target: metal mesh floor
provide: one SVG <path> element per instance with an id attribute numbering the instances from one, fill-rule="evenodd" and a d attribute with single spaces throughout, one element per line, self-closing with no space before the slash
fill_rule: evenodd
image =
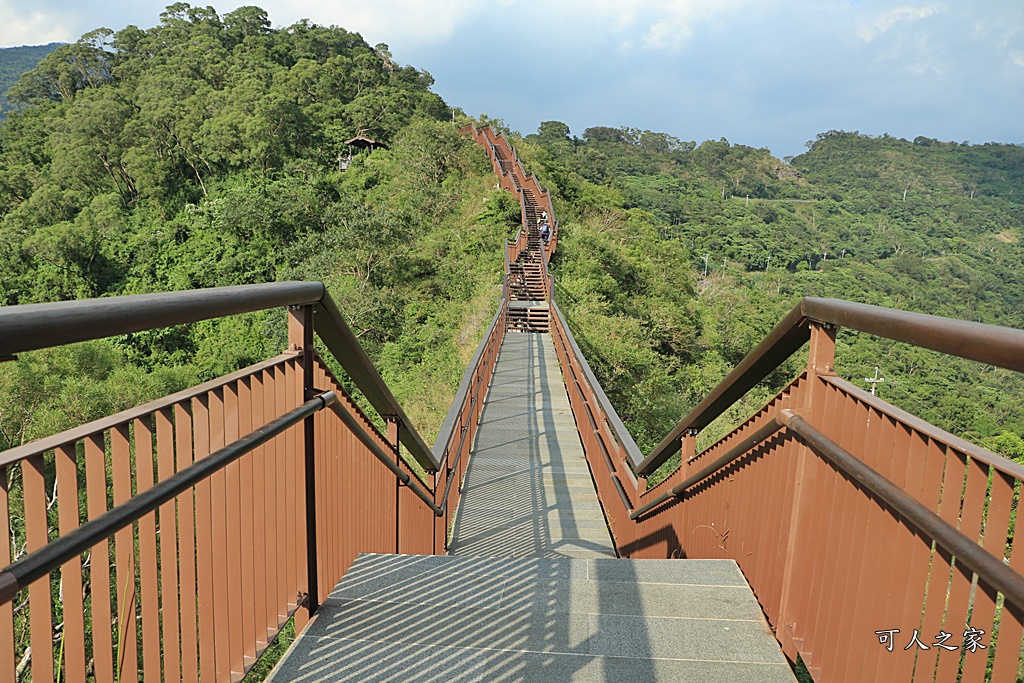
<path id="1" fill-rule="evenodd" d="M 449 551 L 451 555 L 497 557 L 615 557 L 614 547 L 610 538 L 575 424 L 551 337 L 547 334 L 509 332 L 502 344 L 467 473 Z"/>

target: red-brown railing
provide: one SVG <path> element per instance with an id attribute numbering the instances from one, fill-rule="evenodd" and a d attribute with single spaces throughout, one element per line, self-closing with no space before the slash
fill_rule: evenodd
<path id="1" fill-rule="evenodd" d="M 1012 534 L 1024 468 L 937 428 L 841 380 L 833 371 L 836 324 L 1019 371 L 1024 369 L 1024 332 L 831 300 L 806 299 L 646 458 L 642 458 L 601 391 L 554 305 L 552 328 L 581 437 L 620 555 L 633 558 L 729 558 L 738 562 L 787 655 L 794 661 L 800 654 L 816 681 L 895 680 L 984 680 L 1003 681 L 1018 677 L 1024 618 L 1024 546 Z M 693 452 L 697 433 L 810 339 L 808 368 L 754 416 L 702 453 Z M 682 465 L 657 486 L 645 491 L 644 477 L 681 449 Z M 838 451 L 869 474 L 860 480 L 830 456 Z M 643 476 L 634 480 L 631 466 Z"/>
<path id="2" fill-rule="evenodd" d="M 466 460 L 450 449 L 427 450 L 319 283 L 276 284 L 16 307 L 0 310 L 0 356 L 10 356 L 30 349 L 285 305 L 289 307 L 289 350 L 275 358 L 163 399 L 0 453 L 0 564 L 16 563 L 0 572 L 0 680 L 15 680 L 29 667 L 33 681 L 235 680 L 248 670 L 293 614 L 299 630 L 360 552 L 443 553 L 453 504 Z M 492 333 L 468 371 L 466 409 L 452 412 L 455 426 L 473 425 L 496 349 Z M 388 425 L 382 434 L 335 379 L 313 349 L 314 330 Z M 296 425 L 278 429 L 258 443 L 253 437 L 319 394 L 332 398 Z M 428 474 L 426 482 L 398 455 L 400 443 Z M 163 496 L 146 511 L 138 507 L 151 491 Z M 213 472 L 206 464 L 226 462 Z M 188 486 L 168 489 L 176 480 Z"/>
<path id="3" fill-rule="evenodd" d="M 435 442 L 434 453 L 441 466 L 435 480 L 436 499 L 443 506 L 444 514 L 435 522 L 439 527 L 436 535 L 446 541 L 460 497 L 462 484 L 476 435 L 485 396 L 493 375 L 499 351 L 506 331 L 508 276 L 508 259 L 506 250 L 505 271 L 506 282 L 499 307 L 483 339 L 462 378 L 454 400 Z"/>
<path id="4" fill-rule="evenodd" d="M 520 233 L 524 241 L 527 233 L 536 230 L 537 226 L 528 224 L 526 202 L 524 188 L 531 191 L 535 199 L 539 211 L 546 211 L 551 229 L 547 252 L 548 258 L 556 251 L 559 229 L 549 191 L 542 188 L 535 174 L 527 174 L 515 149 L 502 133 L 497 133 L 489 126 L 479 129 L 471 123 L 461 131 L 469 135 L 484 148 L 492 162 L 495 173 L 499 178 L 499 185 L 517 196 L 520 202 L 522 226 Z M 513 262 L 518 255 L 517 251 L 512 257 Z M 525 243 L 520 250 L 525 250 Z"/>
<path id="5" fill-rule="evenodd" d="M 839 379 L 833 369 L 837 325 L 1017 371 L 1024 371 L 1024 331 L 830 300 L 806 299 L 644 458 L 601 389 L 554 301 L 550 301 L 552 333 L 579 433 L 620 556 L 636 558 L 734 558 L 746 576 L 788 657 L 795 662 L 800 655 L 817 681 L 898 680 L 1024 680 L 1020 651 L 1024 630 L 1024 551 L 1013 535 L 1024 467 L 955 437 Z M 807 369 L 752 417 L 702 453 L 695 453 L 696 435 L 810 340 Z M 488 151 L 499 175 L 509 175 L 516 190 L 526 183 L 517 156 L 502 136 L 472 128 L 470 132 Z M 649 491 L 646 478 L 681 450 L 681 466 Z M 512 259 L 526 246 L 517 241 L 508 247 Z M 549 298 L 554 289 L 543 258 Z"/>

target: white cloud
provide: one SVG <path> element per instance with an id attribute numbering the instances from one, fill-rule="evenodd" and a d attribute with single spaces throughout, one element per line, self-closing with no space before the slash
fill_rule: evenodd
<path id="1" fill-rule="evenodd" d="M 5 18 L 0 24 L 0 45 L 12 46 L 45 44 L 51 42 L 67 42 L 75 40 L 79 37 L 56 15 L 37 11 L 28 12 L 21 7 L 16 9 L 6 2 L 0 2 L 0 16 Z"/>
<path id="2" fill-rule="evenodd" d="M 719 0 L 712 2 L 705 0 L 634 0 L 626 11 L 621 8 L 622 3 L 609 4 L 616 13 L 614 25 L 621 31 L 630 34 L 625 42 L 631 48 L 639 47 L 646 50 L 665 51 L 676 51 L 684 47 L 692 41 L 697 31 L 743 11 L 763 11 L 772 2 L 754 2 L 750 0 Z"/>
<path id="3" fill-rule="evenodd" d="M 326 4 L 311 3 L 306 0 L 269 0 L 257 4 L 266 9 L 274 25 L 288 24 L 306 17 L 316 24 L 341 26 L 351 31 L 358 31 L 371 43 L 384 41 L 390 44 L 407 46 L 440 44 L 452 38 L 458 28 L 473 15 L 487 7 L 485 0 L 433 0 L 428 3 L 421 0 L 376 0 L 370 3 L 363 0 L 338 0 Z M 510 0 L 503 0 L 500 5 L 510 5 Z"/>
<path id="4" fill-rule="evenodd" d="M 929 6 L 901 6 L 889 10 L 862 21 L 856 32 L 859 37 L 866 42 L 871 42 L 877 37 L 887 32 L 901 22 L 911 23 L 932 16 L 938 12 L 937 8 Z"/>
<path id="5" fill-rule="evenodd" d="M 1013 50 L 1009 52 L 1009 56 L 1012 63 L 1020 67 L 1024 68 L 1024 50 Z"/>

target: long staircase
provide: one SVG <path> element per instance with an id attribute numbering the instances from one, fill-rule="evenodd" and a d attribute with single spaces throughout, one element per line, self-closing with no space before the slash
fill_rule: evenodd
<path id="1" fill-rule="evenodd" d="M 1024 373 L 1024 331 L 828 299 L 804 298 L 648 455 L 641 452 L 600 387 L 555 300 L 548 264 L 559 243 L 551 200 L 502 135 L 474 128 L 464 131 L 487 150 L 500 185 L 520 198 L 523 226 L 505 246 L 505 291 L 432 448 L 426 444 L 369 359 L 321 282 L 276 283 L 0 308 L 0 362 L 37 349 L 275 308 L 287 307 L 289 347 L 279 355 L 194 387 L 0 453 L 0 586 L 0 681 L 239 683 L 293 620 L 299 637 L 269 676 L 271 681 L 793 681 L 799 659 L 815 682 L 912 681 L 935 683 L 1024 680 L 1024 534 L 1014 534 L 1024 481 L 1024 468 L 909 414 L 843 380 L 835 371 L 836 333 L 841 327 Z M 807 364 L 789 384 L 720 440 L 698 453 L 695 437 L 806 345 Z M 680 462 L 657 486 L 646 481 L 672 457 Z M 536 230 L 545 211 L 553 231 L 546 243 Z"/>
<path id="2" fill-rule="evenodd" d="M 500 345 L 475 438 L 446 557 L 360 555 L 270 678 L 273 683 L 308 681 L 481 681 L 623 681 L 795 681 L 793 674 L 738 567 L 733 560 L 620 560 L 600 503 L 549 330 L 550 281 L 545 270 L 549 252 L 537 230 L 541 211 L 553 216 L 551 204 L 541 208 L 519 164 L 509 164 L 507 152 L 494 155 L 522 192 L 523 228 L 509 248 L 506 332 Z M 420 662 L 425 646 L 430 652 L 427 662 Z"/>

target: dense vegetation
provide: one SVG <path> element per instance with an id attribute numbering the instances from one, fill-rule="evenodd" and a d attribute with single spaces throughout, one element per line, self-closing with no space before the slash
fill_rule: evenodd
<path id="1" fill-rule="evenodd" d="M 1024 149 L 1010 145 L 968 145 L 921 138 L 911 141 L 830 130 L 808 144 L 808 152 L 784 164 L 764 150 L 710 140 L 699 145 L 648 131 L 595 127 L 574 138 L 560 122 L 546 122 L 519 143 L 520 151 L 559 198 L 564 230 L 555 270 L 562 304 L 592 366 L 643 450 L 649 450 L 681 415 L 694 405 L 804 296 L 826 296 L 1024 329 L 1024 274 L 1021 270 L 1024 208 Z M 1014 457 L 1024 457 L 1024 382 L 1019 375 L 856 334 L 840 334 L 836 371 L 862 386 L 877 365 L 886 381 L 878 389 L 884 398 L 948 430 Z M 795 359 L 704 434 L 705 441 L 720 436 L 794 375 L 802 361 Z"/>
<path id="2" fill-rule="evenodd" d="M 391 387 L 428 440 L 436 433 L 462 371 L 494 309 L 501 278 L 501 239 L 518 221 L 518 204 L 498 189 L 482 151 L 457 133 L 428 73 L 395 63 L 386 45 L 368 46 L 358 34 L 303 22 L 275 31 L 263 10 L 247 6 L 225 15 L 181 3 L 169 6 L 154 29 L 96 30 L 37 59 L 7 93 L 15 108 L 0 127 L 0 305 L 292 279 L 324 280 Z M 766 151 L 720 141 L 688 142 L 650 131 L 596 126 L 573 138 L 564 123 L 544 122 L 537 133 L 515 141 L 524 160 L 553 191 L 562 230 L 556 262 L 557 296 L 589 361 L 642 449 L 648 450 L 746 354 L 803 295 L 825 296 L 1023 328 L 1024 149 L 1009 145 L 911 141 L 833 131 L 817 136 L 804 155 L 782 162 Z M 285 346 L 284 314 L 276 311 L 28 353 L 0 366 L 0 451 L 269 357 Z M 1024 381 L 1020 376 L 845 332 L 839 337 L 838 373 L 858 383 L 880 367 L 882 397 L 952 432 L 1024 461 Z M 702 435 L 705 443 L 727 431 L 796 374 L 803 359 L 794 358 Z M 371 137 L 387 147 L 357 155 L 344 173 L 337 164 L 355 135 Z M 17 488 L 17 468 L 10 469 L 8 485 Z"/>
<path id="3" fill-rule="evenodd" d="M 18 81 L 22 74 L 32 69 L 47 55 L 61 45 L 60 43 L 51 43 L 46 45 L 36 46 L 25 46 L 5 48 L 0 48 L 0 121 L 3 121 L 6 114 L 12 107 L 5 95 L 6 91 Z"/>
<path id="4" fill-rule="evenodd" d="M 223 16 L 182 3 L 168 7 L 155 29 L 94 30 L 74 44 L 57 47 L 16 82 L 7 95 L 16 107 L 0 127 L 0 305 L 297 279 L 323 280 L 401 403 L 429 443 L 441 425 L 465 366 L 492 315 L 501 288 L 502 238 L 518 220 L 518 206 L 508 193 L 495 190 L 491 167 L 482 151 L 452 127 L 448 106 L 430 90 L 430 74 L 395 62 L 385 45 L 369 46 L 356 33 L 304 23 L 273 31 L 263 10 L 246 6 Z M 28 353 L 0 365 L 0 451 L 155 398 L 280 353 L 286 344 L 284 311 L 271 311 Z M 25 613 L 20 608 L 15 633 L 19 658 L 27 648 Z M 384 146 L 365 153 L 344 144 L 359 134 Z M 13 523 L 15 554 L 25 551 L 23 521 Z M 20 468 L 8 468 L 6 487 L 19 497 Z M 338 161 L 354 153 L 344 173 Z M 63 619 L 56 601 L 54 620 Z"/>
<path id="5" fill-rule="evenodd" d="M 94 30 L 75 44 L 58 47 L 10 88 L 9 97 L 21 107 L 0 128 L 0 304 L 11 304 L 304 278 L 326 281 L 362 341 L 429 438 L 439 425 L 464 365 L 479 338 L 500 289 L 500 239 L 515 208 L 490 189 L 493 182 L 483 153 L 451 128 L 449 107 L 431 91 L 429 73 L 395 63 L 384 44 L 371 48 L 355 33 L 305 23 L 273 31 L 264 11 L 248 6 L 223 16 L 182 3 L 168 7 L 155 29 Z M 0 450 L 272 355 L 284 346 L 283 312 L 271 312 L 28 354 L 0 368 Z M 338 157 L 351 151 L 343 142 L 359 133 L 390 147 L 356 155 L 346 173 L 338 172 Z"/>

